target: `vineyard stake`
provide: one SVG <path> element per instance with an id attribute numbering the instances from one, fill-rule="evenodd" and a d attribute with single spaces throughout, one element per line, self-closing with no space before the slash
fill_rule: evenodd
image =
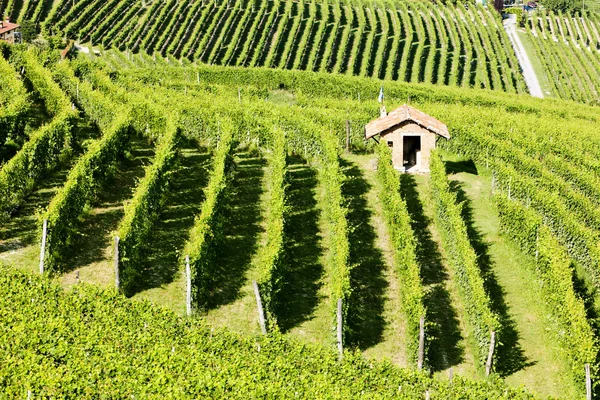
<path id="1" fill-rule="evenodd" d="M 489 351 L 486 364 L 486 376 L 490 376 L 492 366 L 494 349 L 495 345 L 495 333 L 493 330 L 491 333 L 491 337 L 490 342 Z"/>
<path id="2" fill-rule="evenodd" d="M 590 364 L 586 362 L 585 366 L 586 380 L 586 400 L 592 400 L 592 386 L 591 381 Z"/>
<path id="3" fill-rule="evenodd" d="M 255 294 L 257 305 L 259 317 L 259 323 L 261 327 L 262 334 L 267 334 L 265 319 L 263 307 L 258 285 L 256 281 L 252 282 Z"/>
<path id="4" fill-rule="evenodd" d="M 120 287 L 119 260 L 119 240 L 120 240 L 119 236 L 115 236 L 114 241 L 114 247 L 115 245 L 114 253 L 114 257 L 115 279 L 115 285 L 118 291 Z"/>
<path id="5" fill-rule="evenodd" d="M 241 103 L 241 90 L 238 86 L 238 102 Z"/>
<path id="6" fill-rule="evenodd" d="M 424 316 L 421 316 L 420 319 L 419 343 L 418 352 L 418 370 L 422 370 L 423 367 L 424 357 Z"/>
<path id="7" fill-rule="evenodd" d="M 425 394 L 425 398 L 426 400 L 430 400 L 430 394 L 429 390 L 426 390 Z"/>
<path id="8" fill-rule="evenodd" d="M 340 360 L 342 359 L 343 355 L 343 326 L 342 299 L 338 299 L 337 306 L 337 344 L 339 355 Z"/>
<path id="9" fill-rule="evenodd" d="M 350 153 L 350 124 L 349 120 L 346 120 L 346 153 Z"/>
<path id="10" fill-rule="evenodd" d="M 45 251 L 47 235 L 47 219 L 44 219 L 43 224 L 42 241 L 41 245 L 40 260 L 39 268 L 40 270 L 40 274 L 44 274 L 44 267 Z"/>
<path id="11" fill-rule="evenodd" d="M 190 316 L 192 312 L 191 301 L 191 272 L 189 260 L 189 255 L 186 255 L 185 262 L 186 260 L 186 307 L 187 315 Z"/>

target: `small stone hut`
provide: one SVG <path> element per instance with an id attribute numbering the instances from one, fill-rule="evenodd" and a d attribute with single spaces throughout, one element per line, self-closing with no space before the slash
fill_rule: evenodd
<path id="1" fill-rule="evenodd" d="M 450 136 L 447 126 L 440 121 L 406 104 L 388 113 L 383 109 L 380 118 L 369 122 L 365 127 L 365 136 L 367 140 L 380 134 L 381 140 L 385 141 L 392 150 L 392 156 L 394 167 L 400 171 L 409 172 L 429 172 L 430 151 L 435 148 L 438 136 L 450 140 Z"/>
<path id="2" fill-rule="evenodd" d="M 6 41 L 10 43 L 14 43 L 15 39 L 15 33 L 21 26 L 17 24 L 11 23 L 8 17 L 4 20 L 0 20 L 0 40 Z"/>

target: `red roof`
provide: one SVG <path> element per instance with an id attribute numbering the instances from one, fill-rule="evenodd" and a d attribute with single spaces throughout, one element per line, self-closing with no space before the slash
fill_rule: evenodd
<path id="1" fill-rule="evenodd" d="M 366 140 L 393 127 L 408 121 L 413 122 L 428 130 L 448 139 L 450 138 L 450 134 L 446 125 L 440 121 L 414 108 L 404 104 L 404 105 L 390 112 L 387 116 L 381 117 L 368 123 L 365 128 L 365 132 Z"/>
<path id="2" fill-rule="evenodd" d="M 0 24 L 0 34 L 8 33 L 9 32 L 17 29 L 21 26 L 7 21 L 2 21 Z"/>

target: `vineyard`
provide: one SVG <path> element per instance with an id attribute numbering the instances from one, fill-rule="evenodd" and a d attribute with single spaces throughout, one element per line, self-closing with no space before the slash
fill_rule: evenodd
<path id="1" fill-rule="evenodd" d="M 484 88 L 520 93 L 527 91 L 516 57 L 497 13 L 483 8 L 465 8 L 462 4 L 445 6 L 419 2 L 399 3 L 380 1 L 342 1 L 320 2 L 281 0 L 221 2 L 178 0 L 146 2 L 113 0 L 109 1 L 90 0 L 32 1 L 3 0 L 0 4 L 0 15 L 2 10 L 14 20 L 30 20 L 36 22 L 44 32 L 63 35 L 95 46 L 167 56 L 210 64 L 252 67 L 266 67 L 338 73 L 411 82 L 435 83 L 453 86 Z"/>
<path id="2" fill-rule="evenodd" d="M 482 398 L 529 397 L 519 386 L 544 395 L 575 397 L 585 394 L 585 365 L 589 363 L 593 383 L 598 376 L 597 289 L 600 280 L 598 162 L 600 136 L 594 126 L 600 114 L 594 107 L 555 100 L 539 100 L 505 93 L 386 81 L 388 107 L 406 102 L 446 122 L 453 135 L 431 159 L 431 175 L 397 175 L 387 146 L 363 141 L 363 126 L 378 115 L 379 82 L 366 78 L 274 69 L 181 65 L 165 57 L 114 51 L 62 61 L 33 49 L 16 49 L 1 62 L 3 95 L 2 122 L 8 135 L 2 138 L 0 261 L 12 267 L 1 270 L 4 348 L 10 358 L 0 380 L 8 393 L 47 396 L 109 392 L 119 397 L 134 394 L 178 393 L 217 396 L 234 390 L 236 394 L 269 395 L 352 396 L 377 390 L 380 395 Z M 126 333 L 126 342 L 112 336 L 101 339 L 107 347 L 87 347 L 103 332 Z M 264 309 L 266 335 L 261 335 L 253 281 Z M 191 309 L 186 311 L 186 266 L 190 274 Z M 114 380 L 96 366 L 116 362 Z M 27 324 L 34 324 L 44 344 L 25 334 Z M 219 371 L 211 378 L 195 366 L 208 363 Z M 317 381 L 307 384 L 304 369 L 318 369 Z M 157 306 L 125 300 L 124 296 L 171 308 L 179 317 Z M 492 365 L 488 354 L 492 332 L 497 344 Z M 142 370 L 152 357 L 163 360 L 155 369 Z M 44 279 L 38 279 L 42 236 Z M 64 369 L 61 378 L 46 371 L 53 365 Z M 424 359 L 420 358 L 422 320 L 425 334 Z M 20 371 L 35 371 L 26 382 L 18 379 Z M 246 378 L 231 379 L 244 364 Z M 390 360 L 402 369 L 367 359 Z M 342 362 L 333 349 L 343 345 Z M 218 326 L 238 333 L 213 331 Z M 280 378 L 266 382 L 275 370 Z M 81 312 L 85 319 L 67 317 Z M 356 373 L 360 381 L 347 382 Z"/>
<path id="3" fill-rule="evenodd" d="M 557 97 L 597 105 L 600 101 L 600 77 L 597 72 L 600 67 L 600 19 L 597 13 L 588 14 L 583 17 L 572 17 L 559 13 L 543 12 L 529 19 L 526 28 L 527 35 L 526 40 L 530 41 L 534 56 L 541 62 L 542 72 L 548 82 L 549 94 Z"/>

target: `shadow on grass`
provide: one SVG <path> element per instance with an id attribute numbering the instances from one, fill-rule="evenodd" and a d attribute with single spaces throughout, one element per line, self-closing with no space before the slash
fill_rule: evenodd
<path id="1" fill-rule="evenodd" d="M 347 203 L 348 213 L 350 253 L 349 262 L 352 267 L 350 275 L 352 292 L 348 303 L 348 332 L 347 339 L 349 344 L 360 349 L 366 349 L 379 343 L 382 339 L 385 323 L 383 316 L 385 294 L 388 284 L 384 276 L 385 263 L 381 251 L 375 246 L 376 234 L 370 223 L 371 212 L 367 207 L 366 195 L 370 188 L 359 167 L 355 164 L 346 160 L 340 160 L 346 179 L 342 188 L 342 193 Z"/>
<path id="2" fill-rule="evenodd" d="M 56 193 L 66 182 L 69 172 L 77 158 L 85 149 L 80 145 L 84 140 L 99 137 L 99 130 L 84 120 L 79 120 L 74 132 L 74 145 L 72 157 L 59 164 L 53 171 L 49 171 L 46 176 L 42 177 L 32 193 L 27 196 L 22 206 L 16 210 L 8 220 L 0 223 L 0 253 L 17 250 L 31 245 L 40 240 L 38 236 L 41 231 L 41 225 L 36 217 L 44 212 Z"/>
<path id="3" fill-rule="evenodd" d="M 470 158 L 469 160 L 451 161 L 445 161 L 446 169 L 447 173 L 450 174 L 460 173 L 463 172 L 475 175 L 478 175 L 478 171 L 476 165 Z"/>
<path id="4" fill-rule="evenodd" d="M 498 333 L 498 340 L 501 344 L 497 347 L 494 359 L 494 369 L 500 376 L 505 377 L 536 363 L 528 361 L 519 342 L 519 334 L 516 328 L 516 324 L 509 314 L 508 306 L 505 302 L 504 297 L 505 292 L 499 284 L 493 270 L 493 263 L 489 254 L 489 245 L 485 240 L 482 234 L 475 227 L 471 202 L 462 188 L 462 183 L 455 181 L 450 181 L 450 188 L 457 193 L 457 202 L 462 203 L 462 215 L 466 225 L 470 242 L 477 256 L 477 262 L 482 274 L 486 291 L 489 295 L 492 310 L 498 315 L 501 329 Z"/>
<path id="5" fill-rule="evenodd" d="M 180 269 L 181 252 L 189 236 L 189 232 L 193 225 L 195 216 L 199 214 L 204 198 L 204 189 L 208 181 L 209 172 L 211 168 L 210 155 L 204 151 L 201 151 L 192 145 L 184 145 L 180 152 L 180 156 L 176 166 L 172 170 L 171 183 L 169 188 L 165 206 L 156 224 L 146 247 L 147 262 L 145 269 L 137 280 L 134 292 L 138 292 L 172 283 Z"/>
<path id="6" fill-rule="evenodd" d="M 433 222 L 425 214 L 417 189 L 417 184 L 414 176 L 409 174 L 401 174 L 400 187 L 402 198 L 406 201 L 409 214 L 411 218 L 411 225 L 417 244 L 416 252 L 417 260 L 421 268 L 421 276 L 423 284 L 427 289 L 424 301 L 427 310 L 429 345 L 427 357 L 432 372 L 440 371 L 459 364 L 464 360 L 463 348 L 459 345 L 463 338 L 461 332 L 457 315 L 444 282 L 449 280 L 437 242 L 432 237 L 428 226 Z"/>
<path id="7" fill-rule="evenodd" d="M 240 295 L 240 291 L 246 280 L 245 272 L 250 268 L 251 259 L 258 245 L 257 241 L 261 230 L 261 210 L 260 197 L 263 191 L 262 183 L 264 160 L 255 157 L 247 153 L 237 153 L 237 161 L 233 179 L 225 195 L 223 212 L 221 220 L 223 237 L 216 249 L 216 256 L 215 271 L 212 282 L 211 294 L 207 305 L 208 309 L 213 309 L 219 306 L 231 303 L 238 299 Z"/>
<path id="8" fill-rule="evenodd" d="M 84 216 L 83 221 L 78 229 L 78 233 L 73 242 L 73 259 L 69 266 L 71 270 L 106 259 L 105 249 L 113 243 L 113 236 L 124 214 L 124 202 L 131 199 L 139 181 L 144 175 L 144 167 L 150 164 L 154 153 L 153 147 L 144 140 L 134 137 L 131 142 L 129 152 L 122 161 L 118 162 L 113 173 L 113 177 L 99 191 L 98 197 L 92 206 L 89 214 Z"/>
<path id="9" fill-rule="evenodd" d="M 279 305 L 275 311 L 281 331 L 285 332 L 311 318 L 312 314 L 320 300 L 318 293 L 321 286 L 320 280 L 323 273 L 323 267 L 320 262 L 320 258 L 322 251 L 318 224 L 319 214 L 315 197 L 315 191 L 317 183 L 316 172 L 312 169 L 299 157 L 291 157 L 288 161 L 288 177 L 287 202 L 289 209 L 285 223 L 284 263 L 286 272 L 281 287 Z"/>

